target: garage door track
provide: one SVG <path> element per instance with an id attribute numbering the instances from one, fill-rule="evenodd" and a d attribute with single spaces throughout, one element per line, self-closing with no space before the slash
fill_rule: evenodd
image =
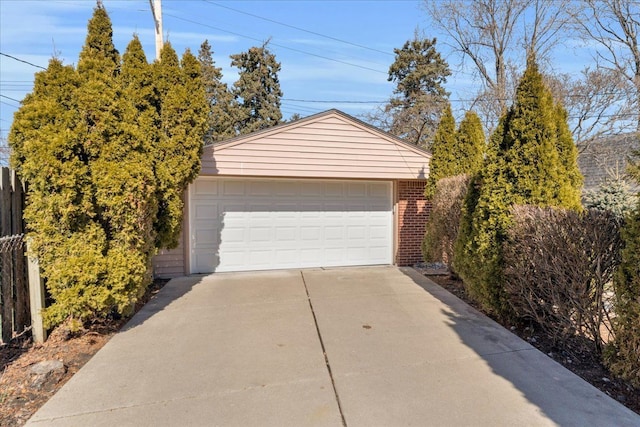
<path id="1" fill-rule="evenodd" d="M 640 425 L 640 417 L 596 389 L 515 336 L 413 270 L 390 267 L 366 267 L 221 274 L 173 279 L 27 423 L 32 426 L 214 426 L 389 426 L 424 425 L 445 426 Z"/>

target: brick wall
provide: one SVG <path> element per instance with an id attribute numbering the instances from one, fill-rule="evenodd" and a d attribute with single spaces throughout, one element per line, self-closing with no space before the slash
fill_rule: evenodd
<path id="1" fill-rule="evenodd" d="M 398 181 L 398 244 L 396 256 L 396 264 L 399 266 L 410 266 L 422 260 L 421 245 L 425 230 L 425 224 L 429 216 L 431 205 L 426 202 L 424 195 L 425 181 Z"/>

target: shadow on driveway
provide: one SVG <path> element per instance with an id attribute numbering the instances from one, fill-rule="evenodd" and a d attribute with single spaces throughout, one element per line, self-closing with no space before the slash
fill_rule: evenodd
<path id="1" fill-rule="evenodd" d="M 640 426 L 639 416 L 515 335 L 414 270 L 409 268 L 402 271 L 435 298 L 442 302 L 445 307 L 441 311 L 447 318 L 447 325 L 455 332 L 462 342 L 482 358 L 495 374 L 510 382 L 528 401 L 535 405 L 554 423 L 565 426 L 571 425 L 578 426 L 595 425 Z M 496 351 L 487 351 L 486 341 L 496 343 Z M 500 348 L 503 343 L 516 350 L 508 351 Z"/>

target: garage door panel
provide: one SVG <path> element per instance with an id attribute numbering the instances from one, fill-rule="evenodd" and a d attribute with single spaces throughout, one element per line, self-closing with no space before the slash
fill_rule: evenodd
<path id="1" fill-rule="evenodd" d="M 323 206 L 324 214 L 325 218 L 333 218 L 340 219 L 344 218 L 345 214 L 344 209 L 344 204 L 327 203 Z"/>
<path id="2" fill-rule="evenodd" d="M 203 226 L 199 228 L 199 232 L 196 236 L 194 240 L 194 245 L 199 248 L 213 248 L 217 247 L 219 231 L 218 228 Z"/>
<path id="3" fill-rule="evenodd" d="M 368 186 L 368 196 L 378 198 L 383 200 L 387 199 L 388 194 L 389 190 L 386 184 L 378 183 L 373 183 Z"/>
<path id="4" fill-rule="evenodd" d="M 249 241 L 257 243 L 268 242 L 272 241 L 273 239 L 271 235 L 271 227 L 262 227 L 252 226 L 249 230 Z"/>
<path id="5" fill-rule="evenodd" d="M 300 187 L 300 196 L 306 198 L 310 198 L 323 196 L 324 185 L 322 182 L 302 181 Z"/>
<path id="6" fill-rule="evenodd" d="M 333 266 L 340 265 L 339 263 L 345 259 L 345 249 L 341 247 L 337 247 L 333 248 L 329 247 L 324 249 L 324 258 L 327 262 L 327 266 Z"/>
<path id="7" fill-rule="evenodd" d="M 383 226 L 375 225 L 373 225 L 369 227 L 369 238 L 373 240 L 380 240 L 384 241 L 388 240 L 389 236 L 388 235 L 389 231 L 387 227 Z"/>
<path id="8" fill-rule="evenodd" d="M 347 239 L 352 242 L 358 241 L 362 241 L 366 239 L 366 227 L 364 226 L 352 226 L 347 228 Z"/>
<path id="9" fill-rule="evenodd" d="M 197 180 L 194 184 L 194 193 L 197 197 L 197 195 L 204 195 L 208 196 L 213 195 L 218 195 L 218 181 L 206 180 Z"/>
<path id="10" fill-rule="evenodd" d="M 246 182 L 241 180 L 226 180 L 222 182 L 222 196 L 242 196 L 246 195 Z"/>
<path id="11" fill-rule="evenodd" d="M 276 230 L 276 242 L 292 242 L 296 241 L 297 237 L 297 227 L 277 227 Z"/>
<path id="12" fill-rule="evenodd" d="M 325 225 L 324 230 L 325 241 L 330 241 L 343 240 L 344 238 L 344 227 L 340 226 L 326 226 Z"/>
<path id="13" fill-rule="evenodd" d="M 249 195 L 254 196 L 260 197 L 262 196 L 267 197 L 271 195 L 272 191 L 272 186 L 270 182 L 260 181 L 251 181 L 249 185 Z"/>
<path id="14" fill-rule="evenodd" d="M 268 214 L 271 218 L 275 219 L 279 219 L 285 221 L 295 220 L 299 215 L 299 211 L 298 207 L 294 204 L 273 204 L 271 210 Z"/>
<path id="15" fill-rule="evenodd" d="M 281 196 L 285 196 L 294 197 L 300 195 L 300 186 L 299 182 L 293 181 L 282 181 L 276 186 L 271 186 L 275 191 L 272 190 L 275 195 Z"/>
<path id="16" fill-rule="evenodd" d="M 369 256 L 371 259 L 378 260 L 382 260 L 386 259 L 387 252 L 388 248 L 385 246 L 381 246 L 377 247 L 370 247 L 369 250 L 370 251 Z"/>
<path id="17" fill-rule="evenodd" d="M 387 182 L 366 182 L 224 178 L 207 178 L 201 177 L 190 187 L 191 237 L 191 272 L 233 271 L 285 268 L 379 264 L 391 264 L 392 240 L 391 184 Z"/>
<path id="18" fill-rule="evenodd" d="M 368 259 L 368 252 L 367 248 L 363 246 L 360 247 L 354 246 L 347 248 L 346 255 L 346 260 L 351 262 L 358 263 L 363 262 Z"/>
<path id="19" fill-rule="evenodd" d="M 314 204 L 305 204 L 299 207 L 301 217 L 304 218 L 319 219 L 323 211 L 323 207 L 321 204 L 317 204 L 313 203 Z"/>
<path id="20" fill-rule="evenodd" d="M 342 183 L 330 182 L 329 183 L 325 183 L 324 193 L 324 197 L 340 197 L 340 198 L 344 197 L 344 184 Z"/>
<path id="21" fill-rule="evenodd" d="M 348 185 L 348 189 L 347 193 L 349 197 L 358 197 L 363 198 L 367 196 L 367 184 L 361 183 L 349 183 Z"/>
<path id="22" fill-rule="evenodd" d="M 305 267 L 312 266 L 318 266 L 314 265 L 318 259 L 322 258 L 322 250 L 316 247 L 303 247 L 299 249 L 299 257 L 301 265 Z"/>
<path id="23" fill-rule="evenodd" d="M 196 206 L 194 214 L 195 219 L 207 219 L 214 218 L 218 216 L 218 206 L 214 204 L 201 203 Z"/>

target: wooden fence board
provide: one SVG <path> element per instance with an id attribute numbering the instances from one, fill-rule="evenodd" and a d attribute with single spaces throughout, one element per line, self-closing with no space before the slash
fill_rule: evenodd
<path id="1" fill-rule="evenodd" d="M 23 185 L 18 178 L 15 171 L 3 167 L 0 171 L 0 322 L 1 336 L 2 342 L 7 342 L 16 334 L 23 332 L 31 323 L 27 269 L 24 240 L 24 226 L 23 213 L 25 197 Z"/>
<path id="2" fill-rule="evenodd" d="M 14 263 L 15 303 L 15 329 L 18 331 L 24 330 L 30 323 L 29 296 L 26 268 L 25 244 L 16 249 L 13 255 Z M 23 209 L 24 203 L 24 192 L 23 186 L 15 170 L 11 170 L 11 177 L 12 199 L 11 201 L 12 211 L 12 235 L 19 235 L 24 233 Z"/>
<path id="3" fill-rule="evenodd" d="M 12 338 L 14 329 L 13 320 L 14 308 L 13 285 L 11 280 L 10 255 L 3 251 L 0 254 L 0 288 L 2 295 L 2 313 L 1 317 L 2 323 L 2 341 L 6 343 Z M 10 235 L 11 229 L 11 189 L 8 168 L 2 168 L 0 172 L 0 237 L 6 236 Z"/>

